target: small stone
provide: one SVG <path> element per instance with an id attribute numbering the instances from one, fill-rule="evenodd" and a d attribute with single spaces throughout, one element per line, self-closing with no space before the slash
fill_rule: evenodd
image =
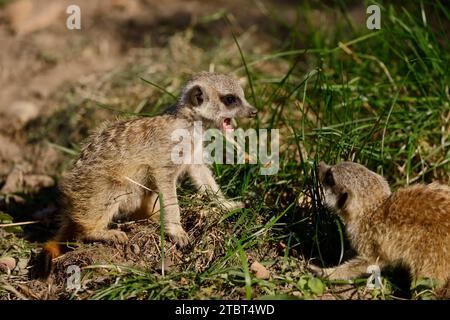
<path id="1" fill-rule="evenodd" d="M 21 123 L 25 124 L 34 119 L 38 117 L 39 114 L 39 110 L 37 106 L 33 103 L 25 101 L 16 101 L 18 102 L 14 102 L 11 106 L 11 110 L 21 122 Z"/>
<path id="2" fill-rule="evenodd" d="M 24 178 L 24 186 L 26 189 L 35 190 L 42 188 L 50 187 L 54 185 L 55 183 L 54 179 L 52 177 L 45 175 L 31 174 L 29 175 L 25 175 Z"/>
<path id="3" fill-rule="evenodd" d="M 0 271 L 3 272 L 8 273 L 13 270 L 16 266 L 16 261 L 14 258 L 10 257 L 4 257 L 0 258 Z"/>
<path id="4" fill-rule="evenodd" d="M 32 174 L 28 174 L 31 168 L 27 163 L 22 165 L 16 165 L 11 171 L 8 176 L 5 183 L 0 192 L 5 193 L 10 193 L 30 191 L 35 191 L 39 189 L 49 187 L 54 185 L 56 183 L 52 177 L 46 175 Z"/>
<path id="5" fill-rule="evenodd" d="M 0 113 L 6 117 L 10 118 L 11 121 L 15 121 L 17 123 L 12 123 L 21 127 L 30 121 L 38 117 L 39 115 L 39 109 L 34 103 L 27 101 L 16 101 L 9 105 L 4 105 L 0 107 Z"/>
<path id="6" fill-rule="evenodd" d="M 140 249 L 138 245 L 136 244 L 131 244 L 130 248 L 133 253 L 137 255 L 140 253 Z"/>
<path id="7" fill-rule="evenodd" d="M 5 183 L 0 191 L 1 193 L 5 193 L 5 194 L 9 193 L 13 193 L 21 190 L 23 183 L 23 171 L 19 168 L 14 168 L 9 174 L 7 178 Z"/>
<path id="8" fill-rule="evenodd" d="M 254 274 L 255 274 L 256 278 L 266 280 L 270 278 L 270 274 L 268 270 L 261 264 L 257 261 L 255 261 L 251 264 L 250 269 Z"/>
<path id="9" fill-rule="evenodd" d="M 35 191 L 41 188 L 49 187 L 54 185 L 55 183 L 54 179 L 50 176 L 37 174 L 29 174 L 32 168 L 30 164 L 25 163 L 15 165 L 8 175 L 4 185 L 3 186 L 0 191 L 2 193 L 10 193 L 30 191 Z"/>

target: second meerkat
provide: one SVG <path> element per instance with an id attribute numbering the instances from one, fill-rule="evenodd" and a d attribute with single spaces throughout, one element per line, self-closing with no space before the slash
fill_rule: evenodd
<path id="1" fill-rule="evenodd" d="M 44 250 L 52 259 L 60 254 L 57 242 L 72 240 L 125 242 L 128 236 L 122 231 L 108 229 L 108 224 L 118 212 L 127 214 L 137 212 L 149 216 L 159 209 L 156 192 L 161 193 L 164 201 L 164 220 L 165 232 L 180 246 L 188 245 L 188 236 L 181 224 L 176 188 L 177 180 L 183 173 L 187 173 L 201 192 L 209 190 L 217 195 L 217 200 L 228 209 L 244 207 L 242 203 L 225 199 L 210 170 L 205 164 L 177 164 L 172 161 L 171 154 L 174 147 L 179 141 L 172 141 L 171 136 L 175 129 L 184 129 L 192 132 L 195 121 L 201 121 L 203 129 L 218 128 L 225 131 L 232 129 L 232 118 L 255 117 L 257 110 L 247 102 L 243 90 L 236 79 L 226 75 L 203 72 L 194 76 L 184 87 L 175 106 L 159 116 L 118 121 L 109 125 L 92 135 L 82 150 L 72 169 L 64 176 L 60 186 L 65 204 L 61 226 L 55 238 L 44 246 Z M 138 184 L 142 185 L 157 192 L 148 191 Z M 192 139 L 191 144 L 204 143 Z"/>
<path id="2" fill-rule="evenodd" d="M 329 166 L 322 162 L 319 166 L 319 178 L 323 188 L 325 205 L 334 211 L 340 216 L 344 223 L 352 245 L 358 253 L 357 257 L 335 268 L 320 269 L 318 273 L 333 279 L 351 279 L 366 273 L 369 265 L 376 264 L 382 267 L 389 265 L 401 264 L 408 268 L 413 278 L 428 277 L 443 281 L 450 281 L 450 187 L 435 183 L 428 185 L 414 185 L 400 189 L 391 194 L 389 186 L 384 178 L 361 165 L 350 162 L 344 162 L 333 166 Z"/>

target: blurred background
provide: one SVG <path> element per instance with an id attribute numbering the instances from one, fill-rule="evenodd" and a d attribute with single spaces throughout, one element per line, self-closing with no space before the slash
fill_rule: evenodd
<path id="1" fill-rule="evenodd" d="M 69 148 L 71 143 L 78 143 L 92 125 L 105 118 L 114 117 L 115 113 L 99 109 L 96 102 L 122 110 L 137 112 L 154 112 L 164 101 L 161 91 L 138 79 L 143 77 L 175 93 L 188 75 L 203 70 L 234 73 L 246 81 L 241 57 L 230 32 L 235 32 L 242 49 L 247 56 L 258 57 L 292 48 L 301 49 L 311 45 L 302 34 L 308 28 L 326 28 L 331 30 L 339 15 L 330 5 L 311 2 L 307 14 L 303 15 L 304 8 L 296 1 L 211 1 L 93 0 L 77 1 L 51 0 L 2 0 L 1 5 L 0 44 L 2 49 L 0 53 L 0 111 L 1 117 L 0 181 L 4 181 L 11 170 L 11 166 L 22 162 L 31 165 L 33 173 L 56 175 L 59 162 L 59 151 L 43 142 L 50 142 Z M 289 58 L 260 62 L 254 66 L 259 72 L 266 72 L 267 78 L 281 76 L 289 70 Z M 70 30 L 65 26 L 68 15 L 65 8 L 75 3 L 81 8 L 81 30 Z M 357 24 L 365 24 L 365 6 L 354 1 L 347 9 Z M 43 177 L 41 183 L 48 183 Z"/>

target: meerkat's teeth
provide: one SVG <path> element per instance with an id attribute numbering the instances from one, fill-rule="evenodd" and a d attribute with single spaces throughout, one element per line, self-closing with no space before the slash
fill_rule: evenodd
<path id="1" fill-rule="evenodd" d="M 220 127 L 220 128 L 224 133 L 231 132 L 234 130 L 231 118 L 224 118 L 221 120 Z"/>

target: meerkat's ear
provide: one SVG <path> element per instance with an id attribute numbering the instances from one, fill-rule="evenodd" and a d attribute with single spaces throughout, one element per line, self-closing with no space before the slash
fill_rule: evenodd
<path id="1" fill-rule="evenodd" d="M 330 166 L 328 166 L 325 162 L 321 161 L 318 166 L 318 170 L 319 180 L 322 181 L 323 181 L 324 178 L 327 171 L 329 170 Z"/>
<path id="2" fill-rule="evenodd" d="M 344 191 L 345 192 L 340 193 L 337 202 L 337 206 L 339 209 L 343 209 L 347 202 L 349 197 L 349 193 Z"/>
<path id="3" fill-rule="evenodd" d="M 332 167 L 327 165 L 324 162 L 320 162 L 319 165 L 318 169 L 319 179 L 323 186 L 329 187 L 333 187 L 335 185 L 335 181 L 332 170 Z"/>
<path id="4" fill-rule="evenodd" d="M 194 85 L 187 93 L 188 102 L 194 106 L 200 106 L 203 102 L 205 99 L 204 91 L 202 89 L 199 85 Z"/>
<path id="5" fill-rule="evenodd" d="M 335 182 L 334 176 L 331 168 L 328 168 L 324 174 L 323 176 L 322 183 L 329 187 L 331 187 L 335 186 L 336 183 Z"/>

